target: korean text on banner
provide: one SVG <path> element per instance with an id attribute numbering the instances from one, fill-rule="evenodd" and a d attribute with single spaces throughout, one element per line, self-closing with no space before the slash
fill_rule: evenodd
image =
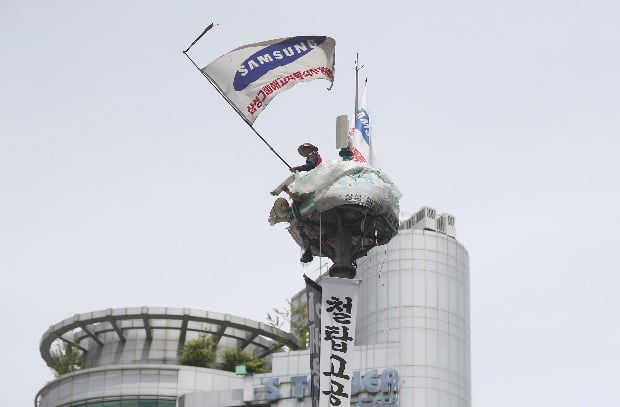
<path id="1" fill-rule="evenodd" d="M 349 407 L 351 402 L 352 366 L 352 361 L 359 288 L 360 280 L 325 277 L 322 284 L 321 329 L 322 334 L 320 368 L 321 374 L 320 387 L 321 391 L 320 400 L 320 407 L 334 406 Z"/>
<path id="2" fill-rule="evenodd" d="M 322 288 L 316 282 L 304 275 L 306 283 L 306 293 L 308 316 L 309 340 L 310 365 L 311 377 L 311 385 L 312 407 L 318 407 L 320 392 L 320 363 L 321 329 L 321 308 Z"/>
<path id="3" fill-rule="evenodd" d="M 203 73 L 208 76 L 243 117 L 251 124 L 274 97 L 298 83 L 318 79 L 334 80 L 335 48 L 335 39 L 324 36 L 297 36 L 268 41 L 242 46 L 220 57 L 202 69 Z"/>

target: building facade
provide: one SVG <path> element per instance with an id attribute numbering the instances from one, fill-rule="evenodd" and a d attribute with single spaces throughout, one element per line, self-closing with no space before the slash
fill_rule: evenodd
<path id="1" fill-rule="evenodd" d="M 227 407 L 252 405 L 295 406 L 312 406 L 309 394 L 309 354 L 307 350 L 280 351 L 282 344 L 293 350 L 299 346 L 293 335 L 265 324 L 225 314 L 185 309 L 144 307 L 138 308 L 112 309 L 74 316 L 52 326 L 42 337 L 40 351 L 47 364 L 52 365 L 52 348 L 58 339 L 77 343 L 85 354 L 84 368 L 58 378 L 44 386 L 35 397 L 36 407 Z M 352 404 L 356 406 L 447 407 L 471 407 L 469 284 L 469 256 L 464 246 L 455 239 L 454 217 L 444 214 L 439 216 L 433 208 L 425 207 L 412 216 L 402 219 L 398 235 L 386 245 L 373 248 L 367 256 L 358 260 L 357 278 L 362 279 L 353 360 Z M 272 372 L 261 374 L 241 374 L 220 370 L 178 365 L 177 352 L 185 342 L 206 333 L 218 342 L 218 354 L 228 348 L 239 348 L 265 359 Z M 292 298 L 294 304 L 304 300 L 303 290 Z"/>

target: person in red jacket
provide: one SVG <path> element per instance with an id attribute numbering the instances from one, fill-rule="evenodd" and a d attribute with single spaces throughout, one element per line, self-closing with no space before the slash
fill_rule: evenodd
<path id="1" fill-rule="evenodd" d="M 298 153 L 302 156 L 306 158 L 306 163 L 303 165 L 292 167 L 289 169 L 292 173 L 299 171 L 309 171 L 313 169 L 321 163 L 322 159 L 318 152 L 318 148 L 310 143 L 304 143 L 298 147 Z"/>
<path id="2" fill-rule="evenodd" d="M 310 143 L 305 143 L 300 145 L 297 150 L 300 155 L 306 158 L 306 163 L 303 165 L 292 167 L 289 170 L 293 173 L 300 171 L 309 171 L 313 169 L 321 163 L 322 159 L 318 152 L 318 148 Z M 312 249 L 309 246 L 304 252 L 300 260 L 303 263 L 310 263 L 313 259 Z M 290 191 L 286 185 L 281 189 L 286 192 L 291 198 L 295 199 L 293 194 Z"/>

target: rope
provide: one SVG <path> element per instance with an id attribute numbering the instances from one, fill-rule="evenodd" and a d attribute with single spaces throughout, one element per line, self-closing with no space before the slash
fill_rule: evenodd
<path id="1" fill-rule="evenodd" d="M 364 231 L 365 223 L 367 216 L 367 211 L 364 211 L 364 218 L 361 223 L 361 249 L 363 252 L 364 246 L 364 240 L 365 236 Z M 376 245 L 376 237 L 375 239 L 375 247 Z"/>
<path id="2" fill-rule="evenodd" d="M 387 245 L 385 245 L 384 250 L 384 256 L 383 260 L 379 266 L 378 275 L 378 282 L 379 286 L 386 290 L 386 285 L 383 280 L 382 271 L 384 265 L 387 259 Z M 387 303 L 387 295 L 384 291 L 385 305 L 385 309 L 383 318 L 385 322 L 385 342 L 388 343 L 388 323 L 387 314 L 388 310 Z M 378 239 L 377 236 L 377 232 L 375 229 L 375 245 Z"/>
<path id="3" fill-rule="evenodd" d="M 321 275 L 322 271 L 322 213 L 319 213 L 319 256 L 320 262 L 319 275 Z"/>

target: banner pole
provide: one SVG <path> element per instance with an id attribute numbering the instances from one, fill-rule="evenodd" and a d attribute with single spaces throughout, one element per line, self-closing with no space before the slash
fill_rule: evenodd
<path id="1" fill-rule="evenodd" d="M 359 65 L 359 53 L 356 53 L 355 68 L 355 102 L 354 121 L 357 117 L 357 116 L 359 108 L 358 89 L 359 76 L 359 72 L 363 67 L 364 69 L 364 65 L 360 66 Z"/>
<path id="2" fill-rule="evenodd" d="M 354 121 L 357 117 L 358 109 L 358 75 L 359 69 L 358 65 L 359 59 L 359 55 L 360 54 L 356 53 L 355 68 L 355 96 L 354 117 Z M 354 126 L 355 128 L 355 123 Z"/>
<path id="3" fill-rule="evenodd" d="M 203 37 L 206 33 L 208 31 L 214 27 L 214 23 L 212 23 L 206 27 L 203 31 L 190 45 L 185 51 L 182 52 L 187 53 L 191 47 Z"/>
<path id="4" fill-rule="evenodd" d="M 252 130 L 267 146 L 290 170 L 292 168 L 274 149 L 260 134 L 253 126 L 251 122 L 244 116 L 234 104 L 225 94 L 222 90 L 209 75 L 204 72 L 194 61 L 187 53 L 186 49 L 183 53 L 211 84 L 217 91 L 228 103 Z M 196 39 L 192 45 L 209 30 L 209 26 L 200 36 Z"/>

